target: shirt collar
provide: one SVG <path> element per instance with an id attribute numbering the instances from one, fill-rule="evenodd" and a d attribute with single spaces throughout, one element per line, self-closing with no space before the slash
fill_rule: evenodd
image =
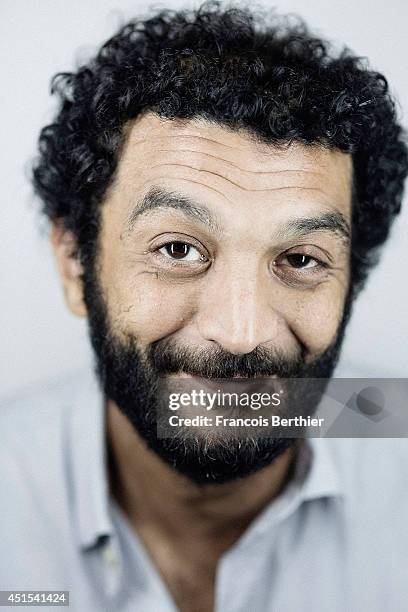
<path id="1" fill-rule="evenodd" d="M 70 479 L 73 519 L 80 547 L 84 549 L 90 548 L 98 543 L 101 538 L 113 535 L 114 531 L 109 512 L 109 500 L 105 427 L 105 401 L 95 376 L 87 376 L 81 387 L 70 412 L 69 436 Z"/>
<path id="2" fill-rule="evenodd" d="M 310 438 L 302 441 L 297 456 L 293 476 L 282 493 L 268 504 L 252 522 L 234 547 L 243 547 L 270 532 L 275 526 L 280 524 L 291 515 L 296 512 L 303 503 L 324 498 L 339 499 L 344 495 L 336 465 L 331 454 L 330 444 L 334 440 Z"/>
<path id="3" fill-rule="evenodd" d="M 105 426 L 105 402 L 96 377 L 87 377 L 78 394 L 69 415 L 70 421 L 68 443 L 70 447 L 68 452 L 70 473 L 67 478 L 72 491 L 72 511 L 80 548 L 87 549 L 93 547 L 104 537 L 114 535 L 114 530 L 109 511 L 109 499 Z M 324 497 L 337 497 L 343 495 L 340 477 L 330 446 L 333 440 L 322 438 L 312 438 L 304 441 L 300 448 L 293 478 L 282 494 L 268 506 L 255 520 L 251 532 L 257 531 L 274 517 L 273 522 L 280 520 L 295 510 L 303 502 Z"/>
<path id="4" fill-rule="evenodd" d="M 338 468 L 333 453 L 333 447 L 335 440 L 327 438 L 311 438 L 306 440 L 305 448 L 308 449 L 311 456 L 310 461 L 311 464 L 303 483 L 302 492 L 302 501 L 306 501 L 318 498 L 343 496 L 344 492 Z"/>

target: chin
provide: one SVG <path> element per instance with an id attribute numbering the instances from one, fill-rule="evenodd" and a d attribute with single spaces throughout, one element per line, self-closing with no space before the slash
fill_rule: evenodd
<path id="1" fill-rule="evenodd" d="M 147 440 L 149 448 L 174 470 L 198 485 L 213 484 L 223 484 L 247 477 L 270 465 L 287 450 L 293 447 L 297 440 L 289 438 L 268 438 L 224 439 L 214 438 L 209 441 L 203 433 L 202 438 L 196 436 L 189 439 L 162 439 L 158 438 Z"/>

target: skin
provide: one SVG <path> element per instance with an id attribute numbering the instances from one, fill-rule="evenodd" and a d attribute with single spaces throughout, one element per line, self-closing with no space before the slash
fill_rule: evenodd
<path id="1" fill-rule="evenodd" d="M 299 220 L 335 216 L 350 225 L 352 163 L 349 155 L 299 143 L 281 149 L 256 142 L 250 135 L 201 121 L 168 121 L 148 113 L 127 126 L 116 177 L 103 203 L 98 276 L 107 302 L 111 327 L 118 336 L 136 335 L 141 350 L 158 339 L 167 338 L 192 347 L 220 347 L 238 355 L 251 352 L 255 347 L 278 348 L 291 355 L 302 347 L 309 361 L 324 351 L 332 342 L 341 318 L 349 281 L 349 244 L 345 232 L 328 228 L 299 231 Z M 149 450 L 117 406 L 107 401 L 107 435 L 110 452 L 110 475 L 112 494 L 143 541 L 180 611 L 208 612 L 213 609 L 215 573 L 219 558 L 239 537 L 262 508 L 282 491 L 290 476 L 297 448 L 288 450 L 266 468 L 246 478 L 226 484 L 198 486 L 171 469 Z M 75 238 L 56 224 L 51 235 L 68 306 L 75 315 L 86 317 L 79 262 L 72 257 Z M 153 188 L 194 201 L 195 214 L 178 206 L 147 206 L 143 199 Z M 184 259 L 173 259 L 170 242 L 184 242 L 187 253 Z M 307 255 L 306 268 L 294 268 L 288 255 Z"/>

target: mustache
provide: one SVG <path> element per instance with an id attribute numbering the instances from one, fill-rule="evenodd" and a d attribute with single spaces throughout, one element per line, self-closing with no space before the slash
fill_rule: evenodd
<path id="1" fill-rule="evenodd" d="M 257 347 L 250 353 L 239 355 L 233 354 L 220 348 L 216 349 L 180 346 L 166 339 L 157 341 L 151 344 L 147 352 L 148 359 L 158 374 L 184 373 L 199 376 L 205 378 L 230 378 L 239 376 L 244 378 L 276 376 L 280 378 L 290 378 L 302 376 L 305 364 L 305 356 L 301 347 L 295 355 L 288 355 L 277 349 L 269 350 L 262 347 Z"/>

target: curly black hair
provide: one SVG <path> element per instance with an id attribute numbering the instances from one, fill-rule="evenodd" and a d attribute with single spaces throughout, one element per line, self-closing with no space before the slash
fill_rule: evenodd
<path id="1" fill-rule="evenodd" d="M 117 167 L 124 128 L 127 121 L 148 110 L 168 119 L 201 117 L 233 129 L 245 128 L 263 141 L 276 145 L 293 142 L 319 145 L 352 154 L 354 182 L 351 260 L 351 284 L 355 292 L 362 286 L 369 269 L 377 260 L 378 249 L 387 238 L 393 218 L 400 211 L 404 179 L 408 171 L 408 157 L 404 131 L 398 123 L 395 105 L 384 76 L 370 69 L 364 59 L 355 56 L 347 48 L 335 54 L 328 42 L 312 36 L 302 20 L 281 17 L 274 13 L 258 16 L 248 9 L 224 7 L 217 2 L 210 2 L 195 10 L 174 11 L 163 10 L 144 20 L 132 20 L 103 45 L 94 58 L 74 72 L 57 74 L 52 81 L 52 92 L 59 97 L 59 110 L 54 122 L 42 129 L 39 140 L 39 154 L 33 169 L 33 186 L 43 203 L 43 211 L 53 222 L 60 222 L 76 236 L 79 254 L 84 265 L 89 265 L 95 257 L 101 204 Z"/>

